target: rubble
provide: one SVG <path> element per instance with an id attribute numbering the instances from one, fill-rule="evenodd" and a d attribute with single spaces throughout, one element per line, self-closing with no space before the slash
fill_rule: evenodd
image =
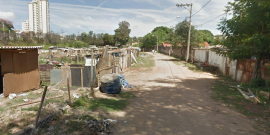
<path id="1" fill-rule="evenodd" d="M 114 123 L 115 123 L 118 121 L 109 119 L 105 120 L 101 120 L 99 121 L 95 119 L 93 119 L 89 121 L 85 121 L 85 125 L 86 131 L 85 129 L 84 133 L 91 132 L 89 133 L 94 135 L 107 134 L 112 134 L 111 129 L 115 128 L 114 127 Z"/>
<path id="2" fill-rule="evenodd" d="M 12 93 L 14 94 L 9 94 L 9 98 L 12 99 L 16 97 L 16 94 Z"/>

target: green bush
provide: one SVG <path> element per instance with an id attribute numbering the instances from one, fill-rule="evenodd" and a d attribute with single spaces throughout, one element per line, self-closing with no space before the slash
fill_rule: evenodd
<path id="1" fill-rule="evenodd" d="M 73 44 L 75 48 L 80 48 L 88 46 L 87 45 L 87 43 L 79 41 L 74 41 Z"/>
<path id="2" fill-rule="evenodd" d="M 270 87 L 270 79 L 269 79 L 265 81 L 266 87 Z"/>
<path id="3" fill-rule="evenodd" d="M 252 79 L 250 83 L 250 86 L 254 88 L 263 87 L 267 86 L 266 85 L 266 83 L 263 79 L 257 78 L 253 79 Z"/>

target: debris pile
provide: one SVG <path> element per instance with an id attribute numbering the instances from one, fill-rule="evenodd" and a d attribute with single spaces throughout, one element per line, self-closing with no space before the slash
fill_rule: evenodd
<path id="1" fill-rule="evenodd" d="M 122 85 L 121 84 L 119 77 L 117 74 L 113 73 L 114 74 L 107 74 L 102 76 L 100 80 L 101 80 L 100 90 L 102 93 L 115 94 L 119 93 L 121 90 Z"/>
<path id="2" fill-rule="evenodd" d="M 111 129 L 115 128 L 114 127 L 114 123 L 118 122 L 116 120 L 106 119 L 108 120 L 103 120 L 99 121 L 95 119 L 93 119 L 89 121 L 85 121 L 86 127 L 87 128 L 84 128 L 89 130 L 85 130 L 84 133 L 89 132 L 91 132 L 89 133 L 95 135 L 106 134 L 112 134 Z"/>
<path id="3" fill-rule="evenodd" d="M 136 87 L 128 83 L 128 81 L 126 81 L 125 77 L 121 74 L 119 74 L 120 81 L 124 89 L 125 87 L 128 88 L 133 88 Z"/>
<path id="4" fill-rule="evenodd" d="M 141 54 L 140 57 L 148 57 L 150 55 L 146 54 Z"/>

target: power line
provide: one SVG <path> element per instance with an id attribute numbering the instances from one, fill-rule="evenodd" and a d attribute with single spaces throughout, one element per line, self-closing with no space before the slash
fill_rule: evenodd
<path id="1" fill-rule="evenodd" d="M 202 8 L 192 15 L 193 16 L 194 16 L 199 12 L 212 1 L 210 0 L 202 7 Z"/>
<path id="2" fill-rule="evenodd" d="M 224 13 L 220 15 L 209 21 L 199 25 L 197 25 L 194 27 L 202 26 L 213 21 L 214 20 L 228 13 Z"/>

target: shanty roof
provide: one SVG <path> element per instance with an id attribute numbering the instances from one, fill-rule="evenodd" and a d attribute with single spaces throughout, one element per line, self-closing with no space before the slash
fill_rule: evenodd
<path id="1" fill-rule="evenodd" d="M 168 47 L 172 46 L 172 44 L 164 42 L 162 42 L 162 43 L 164 47 Z"/>
<path id="2" fill-rule="evenodd" d="M 11 50 L 12 49 L 40 49 L 44 47 L 42 46 L 0 46 L 0 50 L 4 50 L 7 49 Z"/>

